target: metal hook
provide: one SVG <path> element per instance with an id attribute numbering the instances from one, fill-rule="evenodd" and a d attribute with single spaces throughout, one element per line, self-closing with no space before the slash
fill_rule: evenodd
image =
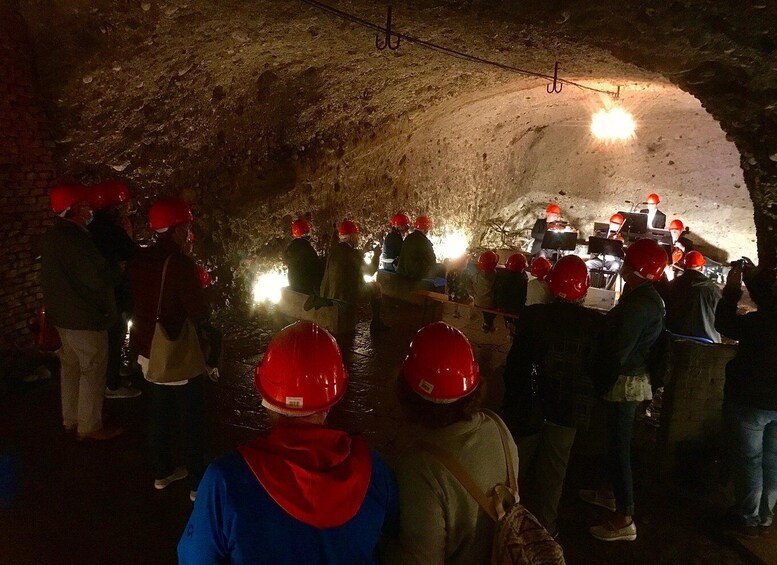
<path id="1" fill-rule="evenodd" d="M 546 89 L 548 93 L 560 93 L 563 89 L 563 84 L 559 81 L 558 74 L 559 66 L 559 62 L 556 62 L 554 68 L 553 85 L 547 85 Z"/>
<path id="2" fill-rule="evenodd" d="M 387 8 L 387 19 L 385 31 L 385 39 L 381 43 L 380 36 L 376 36 L 375 43 L 377 50 L 385 50 L 387 47 L 392 50 L 398 49 L 400 45 L 400 38 L 396 36 L 396 42 L 392 45 L 391 38 L 392 34 L 391 30 L 392 22 L 392 8 L 389 4 Z"/>

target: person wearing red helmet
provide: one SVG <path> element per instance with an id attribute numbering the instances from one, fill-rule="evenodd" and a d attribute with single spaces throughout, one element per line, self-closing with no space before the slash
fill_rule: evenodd
<path id="1" fill-rule="evenodd" d="M 436 262 L 436 257 L 433 246 L 427 235 L 433 225 L 430 216 L 419 216 L 415 222 L 415 229 L 405 237 L 402 247 L 402 252 L 397 263 L 396 272 L 400 275 L 408 278 L 417 279 L 432 278 L 440 274 L 440 267 Z"/>
<path id="2" fill-rule="evenodd" d="M 45 309 L 48 317 L 59 333 L 62 345 L 58 352 L 61 363 L 61 391 L 63 426 L 68 433 L 75 431 L 80 439 L 107 440 L 121 433 L 121 429 L 103 425 L 102 414 L 109 347 L 107 330 L 116 323 L 117 313 L 114 289 L 121 279 L 117 265 L 109 264 L 101 254 L 91 237 L 87 228 L 93 217 L 87 189 L 80 185 L 58 185 L 50 191 L 51 211 L 58 216 L 43 238 L 41 244 L 41 282 Z"/>
<path id="3" fill-rule="evenodd" d="M 648 368 L 651 350 L 663 331 L 665 310 L 663 301 L 652 283 L 660 279 L 668 263 L 666 252 L 653 239 L 640 239 L 627 248 L 621 274 L 626 286 L 618 303 L 606 315 L 598 356 L 601 366 L 594 374 L 594 385 L 605 402 L 608 437 L 608 472 L 612 488 L 580 491 L 580 496 L 585 502 L 611 509 L 614 514 L 602 524 L 591 528 L 590 532 L 595 538 L 605 541 L 632 541 L 636 539 L 636 526 L 632 517 L 634 513 L 634 497 L 631 464 L 631 443 L 636 412 L 641 402 L 653 399 Z"/>
<path id="4" fill-rule="evenodd" d="M 720 333 L 715 329 L 715 310 L 722 294 L 718 286 L 702 272 L 706 261 L 704 256 L 697 251 L 689 251 L 683 259 L 684 273 L 665 284 L 665 289 L 662 293 L 666 306 L 666 325 L 668 330 L 676 335 L 691 337 L 714 343 L 721 343 Z"/>
<path id="5" fill-rule="evenodd" d="M 683 255 L 693 250 L 693 242 L 684 235 L 690 231 L 680 219 L 675 219 L 670 222 L 668 229 L 671 235 L 674 248 L 673 253 L 673 263 L 680 264 L 682 261 Z"/>
<path id="6" fill-rule="evenodd" d="M 196 262 L 185 252 L 191 242 L 192 210 L 186 201 L 176 198 L 164 198 L 154 202 L 149 211 L 149 225 L 156 233 L 155 243 L 136 252 L 129 264 L 128 270 L 134 302 L 133 323 L 130 334 L 130 349 L 138 353 L 138 361 L 146 378 L 149 397 L 149 442 L 155 489 L 165 489 L 170 483 L 189 477 L 190 498 L 194 500 L 204 468 L 204 385 L 205 363 L 192 374 L 177 375 L 172 379 L 149 371 L 152 346 L 158 322 L 171 339 L 177 339 L 187 331 L 195 331 L 199 335 L 209 334 L 210 307 L 199 279 Z M 173 432 L 177 426 L 182 445 L 181 456 L 186 466 L 174 465 Z M 202 357 L 202 351 L 192 351 L 189 355 Z M 178 413 L 179 421 L 171 418 Z"/>
<path id="7" fill-rule="evenodd" d="M 397 539 L 388 538 L 382 561 L 388 563 L 490 563 L 495 527 L 495 523 L 434 453 L 441 451 L 456 460 L 475 482 L 480 492 L 489 493 L 498 484 L 504 484 L 508 471 L 506 462 L 511 461 L 513 469 L 518 469 L 518 456 L 515 444 L 498 415 L 481 411 L 484 385 L 469 342 L 461 332 L 443 322 L 436 322 L 420 329 L 411 343 L 398 380 L 398 396 L 409 420 L 420 425 L 423 443 L 416 443 L 400 455 L 395 466 L 400 500 L 399 534 Z"/>
<path id="8" fill-rule="evenodd" d="M 555 203 L 550 203 L 546 208 L 545 213 L 545 217 L 537 219 L 532 229 L 531 236 L 533 240 L 531 254 L 534 258 L 539 255 L 548 256 L 552 253 L 552 250 L 542 250 L 542 244 L 545 234 L 548 230 L 557 231 L 574 231 L 566 222 L 562 220 L 560 207 Z"/>
<path id="9" fill-rule="evenodd" d="M 507 260 L 503 269 L 497 269 L 497 276 L 494 285 L 494 304 L 497 309 L 516 315 L 520 314 L 526 304 L 528 279 L 526 272 L 527 262 L 525 255 L 519 252 L 511 255 Z M 514 331 L 514 319 L 505 316 L 505 323 L 510 331 Z"/>
<path id="10" fill-rule="evenodd" d="M 586 265 L 593 275 L 594 281 L 594 286 L 599 286 L 603 287 L 607 286 L 607 276 L 611 277 L 620 270 L 622 263 L 622 251 L 619 255 L 604 253 L 591 254 L 590 258 L 586 261 Z M 608 231 L 605 236 L 602 229 L 600 233 L 607 239 L 623 242 L 623 237 L 620 232 L 624 222 L 623 214 L 617 213 L 610 216 Z"/>
<path id="11" fill-rule="evenodd" d="M 142 394 L 139 389 L 122 383 L 121 373 L 122 353 L 132 312 L 132 298 L 129 282 L 124 268 L 134 253 L 137 247 L 122 225 L 122 217 L 132 196 L 126 184 L 120 181 L 104 181 L 90 188 L 89 193 L 90 201 L 95 211 L 93 220 L 88 227 L 91 237 L 99 251 L 112 268 L 122 273 L 122 278 L 115 288 L 115 297 L 119 315 L 115 324 L 108 330 L 109 344 L 109 356 L 106 377 L 105 397 L 109 399 L 118 398 L 133 398 Z"/>
<path id="12" fill-rule="evenodd" d="M 330 250 L 323 276 L 320 291 L 320 296 L 326 299 L 333 299 L 343 301 L 353 308 L 358 304 L 365 301 L 369 301 L 372 314 L 370 329 L 374 331 L 383 331 L 391 328 L 381 320 L 382 295 L 380 285 L 375 281 L 367 283 L 364 279 L 368 267 L 364 262 L 364 254 L 358 249 L 360 228 L 353 220 L 343 220 L 338 227 L 339 243 L 335 244 Z"/>
<path id="13" fill-rule="evenodd" d="M 480 254 L 477 261 L 477 271 L 473 279 L 474 301 L 475 306 L 490 309 L 494 308 L 494 286 L 497 276 L 497 267 L 499 260 L 499 256 L 493 251 L 489 250 Z M 496 315 L 488 312 L 483 312 L 483 331 L 489 333 L 495 331 L 494 322 Z"/>
<path id="14" fill-rule="evenodd" d="M 255 372 L 255 385 L 271 426 L 269 433 L 240 446 L 237 451 L 218 458 L 207 469 L 191 515 L 178 544 L 178 558 L 181 565 L 221 563 L 373 563 L 375 550 L 383 530 L 395 530 L 398 517 L 398 497 L 396 484 L 391 472 L 380 456 L 369 448 L 366 438 L 327 427 L 326 422 L 330 410 L 341 400 L 347 389 L 348 377 L 337 342 L 327 331 L 310 322 L 300 321 L 283 329 L 273 338 Z"/>
<path id="15" fill-rule="evenodd" d="M 532 276 L 527 283 L 527 289 L 526 306 L 534 304 L 541 304 L 551 302 L 552 296 L 546 278 L 551 271 L 552 265 L 548 259 L 542 256 L 538 256 L 533 259 L 530 266 L 530 273 Z"/>
<path id="16" fill-rule="evenodd" d="M 660 202 L 659 196 L 654 193 L 647 195 L 645 202 L 646 208 L 640 210 L 640 213 L 647 214 L 648 218 L 647 224 L 649 228 L 658 229 L 664 229 L 666 222 L 666 214 L 657 209 Z"/>
<path id="17" fill-rule="evenodd" d="M 403 242 L 410 228 L 410 219 L 405 213 L 395 213 L 391 219 L 391 229 L 384 239 L 380 260 L 381 269 L 394 273 L 402 250 Z"/>
<path id="18" fill-rule="evenodd" d="M 323 275 L 324 264 L 310 241 L 311 226 L 308 220 L 304 218 L 297 218 L 292 223 L 291 228 L 293 239 L 283 252 L 283 260 L 287 267 L 289 288 L 298 292 L 311 295 L 318 293 Z"/>
<path id="19" fill-rule="evenodd" d="M 588 273 L 585 263 L 577 256 L 569 255 L 560 259 L 548 276 L 548 282 L 555 299 L 552 303 L 528 306 L 522 312 L 516 324 L 516 335 L 507 358 L 504 374 L 505 391 L 502 412 L 517 442 L 521 461 L 520 472 L 523 502 L 550 532 L 557 531 L 557 511 L 571 450 L 577 434 L 586 434 L 589 428 L 592 407 L 597 401 L 591 378 L 595 369 L 599 335 L 604 321 L 604 315 L 581 305 L 588 288 Z"/>

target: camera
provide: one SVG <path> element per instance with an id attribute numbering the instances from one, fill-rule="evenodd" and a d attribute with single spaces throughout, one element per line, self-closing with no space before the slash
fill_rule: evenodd
<path id="1" fill-rule="evenodd" d="M 746 263 L 747 262 L 743 259 L 740 259 L 730 262 L 730 266 L 733 268 L 737 268 L 737 266 L 740 270 L 744 270 Z"/>

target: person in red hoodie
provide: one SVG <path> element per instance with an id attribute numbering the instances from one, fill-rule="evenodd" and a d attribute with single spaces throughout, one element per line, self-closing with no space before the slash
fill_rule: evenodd
<path id="1" fill-rule="evenodd" d="M 331 334 L 311 322 L 300 321 L 281 330 L 270 343 L 255 373 L 255 384 L 273 427 L 267 437 L 259 437 L 211 463 L 201 482 L 193 511 L 178 545 L 179 563 L 183 565 L 212 563 L 365 564 L 375 563 L 375 549 L 384 529 L 396 529 L 398 517 L 398 493 L 393 475 L 381 458 L 369 448 L 364 437 L 351 435 L 325 426 L 329 410 L 340 401 L 346 390 L 348 375 L 338 346 Z"/>

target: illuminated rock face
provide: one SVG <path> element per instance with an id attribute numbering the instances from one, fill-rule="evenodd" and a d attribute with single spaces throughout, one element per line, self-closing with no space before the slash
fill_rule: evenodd
<path id="1" fill-rule="evenodd" d="M 451 47 L 547 73 L 558 59 L 562 75 L 610 89 L 624 84 L 622 102 L 637 118 L 636 139 L 624 146 L 597 146 L 589 132 L 591 115 L 604 105 L 600 96 L 566 86 L 560 94 L 547 94 L 543 82 L 450 58 L 404 43 L 397 52 L 375 51 L 373 35 L 290 0 L 271 2 L 142 2 L 127 4 L 74 0 L 51 5 L 27 0 L 19 2 L 35 44 L 40 78 L 54 126 L 61 177 L 87 181 L 120 176 L 142 195 L 177 193 L 195 202 L 201 214 L 202 252 L 217 255 L 225 282 L 229 270 L 244 276 L 257 257 L 274 263 L 295 214 L 310 212 L 321 244 L 328 238 L 325 227 L 347 215 L 359 220 L 367 238 L 378 238 L 396 209 L 433 214 L 439 225 L 465 226 L 476 244 L 490 219 L 501 218 L 513 229 L 527 228 L 550 199 L 559 202 L 566 217 L 584 230 L 651 192 L 659 192 L 668 215 L 680 217 L 714 258 L 755 253 L 753 203 L 762 259 L 774 255 L 777 193 L 777 94 L 773 86 L 776 13 L 719 0 L 674 2 L 654 8 L 600 0 L 582 3 L 521 3 L 510 13 L 497 12 L 485 2 L 394 2 L 395 27 Z M 384 6 L 339 1 L 338 6 L 376 22 L 384 17 Z"/>

